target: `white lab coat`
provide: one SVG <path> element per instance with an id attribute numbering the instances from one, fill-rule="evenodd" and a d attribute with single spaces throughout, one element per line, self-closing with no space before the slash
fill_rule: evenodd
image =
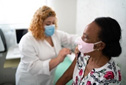
<path id="1" fill-rule="evenodd" d="M 33 36 L 31 32 L 29 32 L 25 35 L 24 35 L 19 44 L 19 48 L 22 56 L 21 55 L 21 60 L 17 69 L 16 74 L 16 85 L 53 85 L 53 81 L 54 77 L 55 67 L 53 70 L 49 71 L 49 63 L 52 58 L 57 57 L 57 55 L 63 46 L 68 48 L 68 47 L 72 49 L 75 47 L 75 38 L 79 37 L 76 35 L 71 35 L 67 33 L 57 30 L 56 30 L 52 37 L 51 36 L 54 46 L 53 48 L 45 39 L 44 41 L 36 40 Z"/>

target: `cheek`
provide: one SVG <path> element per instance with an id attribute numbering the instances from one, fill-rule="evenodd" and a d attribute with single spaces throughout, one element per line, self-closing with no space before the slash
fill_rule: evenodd
<path id="1" fill-rule="evenodd" d="M 42 26 L 46 26 L 46 23 L 43 23 Z"/>

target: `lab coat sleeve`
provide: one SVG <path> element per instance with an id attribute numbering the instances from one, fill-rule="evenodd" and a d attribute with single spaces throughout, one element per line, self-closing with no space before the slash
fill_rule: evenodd
<path id="1" fill-rule="evenodd" d="M 20 51 L 22 55 L 21 60 L 22 64 L 23 63 L 25 71 L 27 71 L 33 75 L 37 75 L 41 74 L 50 75 L 49 66 L 50 59 L 46 60 L 43 61 L 39 59 L 38 55 L 37 51 L 38 52 L 37 50 L 40 50 L 36 48 L 34 40 L 35 40 L 35 39 L 27 37 L 28 36 L 26 36 L 22 38 L 20 43 L 19 46 Z"/>
<path id="2" fill-rule="evenodd" d="M 75 34 L 69 34 L 65 32 L 57 30 L 61 43 L 62 46 L 64 47 L 71 48 L 69 49 L 74 50 L 77 45 L 76 42 L 77 39 L 81 37 L 80 36 Z"/>

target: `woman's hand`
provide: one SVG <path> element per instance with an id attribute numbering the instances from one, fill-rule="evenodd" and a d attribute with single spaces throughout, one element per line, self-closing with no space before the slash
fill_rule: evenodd
<path id="1" fill-rule="evenodd" d="M 62 62 L 66 56 L 67 54 L 71 54 L 71 50 L 67 48 L 62 48 L 64 49 L 61 49 L 59 53 L 57 58 L 58 58 L 60 62 Z"/>

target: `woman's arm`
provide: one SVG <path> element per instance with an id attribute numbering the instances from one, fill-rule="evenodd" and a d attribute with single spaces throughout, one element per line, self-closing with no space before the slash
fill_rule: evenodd
<path id="1" fill-rule="evenodd" d="M 66 32 L 58 30 L 57 31 L 57 35 L 59 38 L 62 46 L 68 48 L 70 48 L 73 52 L 75 48 L 77 44 L 76 45 L 76 40 L 81 36 L 74 34 L 70 34 Z"/>
<path id="2" fill-rule="evenodd" d="M 72 79 L 73 75 L 74 68 L 76 63 L 76 58 L 75 58 L 71 65 L 60 78 L 57 82 L 56 85 L 64 85 L 69 81 Z"/>

